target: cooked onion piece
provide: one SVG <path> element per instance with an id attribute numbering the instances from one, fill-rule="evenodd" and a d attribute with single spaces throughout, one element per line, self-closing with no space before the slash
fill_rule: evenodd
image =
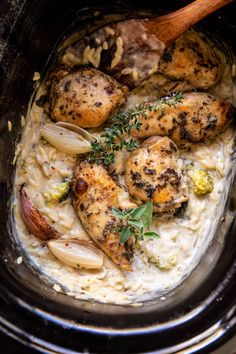
<path id="1" fill-rule="evenodd" d="M 98 269 L 102 267 L 103 263 L 103 259 L 104 257 L 103 252 L 98 249 L 89 242 L 84 240 L 79 240 L 75 239 L 69 240 L 65 240 L 59 239 L 61 240 L 50 240 L 47 244 L 49 249 L 55 257 L 59 259 L 63 263 L 75 268 Z"/>
<path id="2" fill-rule="evenodd" d="M 82 135 L 58 125 L 54 124 L 47 124 L 41 129 L 41 134 L 45 140 L 49 142 L 53 146 L 59 150 L 65 153 L 72 154 L 83 154 L 89 152 L 91 148 L 90 143 L 91 140 L 89 140 Z"/>
<path id="3" fill-rule="evenodd" d="M 60 236 L 59 235 L 58 233 L 54 228 L 50 226 L 46 220 L 40 213 L 33 205 L 27 194 L 24 186 L 22 186 L 20 190 L 20 198 L 21 212 L 22 218 L 25 224 L 28 231 L 35 236 L 38 237 L 43 240 L 48 240 L 52 238 L 56 238 Z"/>

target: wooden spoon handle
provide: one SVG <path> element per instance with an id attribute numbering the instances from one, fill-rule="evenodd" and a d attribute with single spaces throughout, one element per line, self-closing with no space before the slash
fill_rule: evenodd
<path id="1" fill-rule="evenodd" d="M 194 2 L 188 5 L 181 9 L 169 14 L 152 19 L 151 19 L 145 23 L 145 27 L 151 32 L 157 36 L 160 40 L 168 46 L 172 42 L 180 35 L 184 32 L 190 27 L 202 19 L 206 16 L 234 0 L 195 0 Z"/>

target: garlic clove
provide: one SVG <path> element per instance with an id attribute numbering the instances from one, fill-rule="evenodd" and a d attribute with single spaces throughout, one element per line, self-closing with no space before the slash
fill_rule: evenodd
<path id="1" fill-rule="evenodd" d="M 25 224 L 27 229 L 30 233 L 43 240 L 48 240 L 50 239 L 59 237 L 59 233 L 52 227 L 50 226 L 46 220 L 40 213 L 33 205 L 26 192 L 24 185 L 23 185 L 20 190 L 20 200 L 21 212 L 22 218 Z"/>
<path id="2" fill-rule="evenodd" d="M 52 254 L 62 262 L 74 268 L 96 269 L 100 269 L 103 265 L 103 260 L 104 256 L 103 252 L 98 249 L 91 243 L 85 240 L 81 240 L 75 239 L 65 240 L 59 239 L 57 240 L 51 240 L 47 243 L 48 247 Z"/>
<path id="3" fill-rule="evenodd" d="M 57 122 L 56 125 L 67 129 L 76 133 L 77 133 L 90 142 L 93 142 L 97 140 L 94 137 L 94 136 L 84 129 L 71 123 L 63 122 Z"/>
<path id="4" fill-rule="evenodd" d="M 65 153 L 70 154 L 83 154 L 89 152 L 91 149 L 91 145 L 89 140 L 80 134 L 77 133 L 61 126 L 56 124 L 45 124 L 41 130 L 41 134 L 45 140 L 49 142 L 53 146 L 59 150 Z"/>

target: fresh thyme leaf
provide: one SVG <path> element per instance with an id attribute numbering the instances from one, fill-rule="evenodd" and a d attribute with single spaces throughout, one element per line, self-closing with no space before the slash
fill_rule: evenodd
<path id="1" fill-rule="evenodd" d="M 144 237 L 155 238 L 160 238 L 160 235 L 158 233 L 151 231 L 146 231 L 148 232 L 144 232 Z"/>
<path id="2" fill-rule="evenodd" d="M 149 201 L 145 204 L 146 208 L 142 216 L 142 221 L 145 227 L 148 228 L 150 227 L 152 221 L 153 209 L 153 203 Z"/>
<path id="3" fill-rule="evenodd" d="M 145 204 L 139 207 L 128 210 L 120 211 L 122 210 L 112 207 L 112 212 L 117 218 L 122 220 L 123 226 L 119 229 L 120 237 L 120 243 L 122 244 L 127 241 L 129 237 L 134 236 L 138 240 L 144 240 L 145 237 L 156 238 L 161 237 L 156 233 L 149 230 L 151 224 L 153 211 L 153 205 L 150 201 Z"/>
<path id="4" fill-rule="evenodd" d="M 137 238 L 139 239 L 137 240 L 143 241 L 144 239 L 144 233 L 143 232 L 139 234 Z"/>
<path id="5" fill-rule="evenodd" d="M 142 206 L 132 209 L 132 213 L 131 214 L 133 218 L 138 218 L 142 217 L 142 216 L 146 209 L 146 204 L 142 205 Z"/>
<path id="6" fill-rule="evenodd" d="M 127 209 L 129 210 L 124 210 L 122 211 L 122 215 L 126 217 L 131 216 L 134 209 Z"/>
<path id="7" fill-rule="evenodd" d="M 103 163 L 104 165 L 108 165 L 115 162 L 115 152 L 124 149 L 131 151 L 137 148 L 138 144 L 136 140 L 132 138 L 128 140 L 123 140 L 122 137 L 125 134 L 129 135 L 132 129 L 140 130 L 142 124 L 138 121 L 140 117 L 147 116 L 148 112 L 155 112 L 159 111 L 164 112 L 164 109 L 168 106 L 176 106 L 176 104 L 181 102 L 184 96 L 181 92 L 179 92 L 167 97 L 160 98 L 155 101 L 138 105 L 135 109 L 130 109 L 125 112 L 120 111 L 119 113 L 112 117 L 111 122 L 112 123 L 111 127 L 106 127 L 101 137 L 101 141 L 91 142 L 91 150 L 88 158 L 90 162 Z"/>
<path id="8" fill-rule="evenodd" d="M 129 227 L 125 227 L 127 228 L 123 228 L 120 233 L 120 243 L 123 244 L 127 241 L 131 234 L 131 231 Z"/>
<path id="9" fill-rule="evenodd" d="M 136 219 L 131 219 L 127 221 L 127 224 L 130 226 L 135 227 L 141 230 L 142 228 L 143 230 L 144 226 L 142 222 L 143 221 L 140 221 Z"/>
<path id="10" fill-rule="evenodd" d="M 112 207 L 112 213 L 117 217 L 121 219 L 123 219 L 125 216 L 123 212 L 118 209 L 114 207 Z"/>
<path id="11" fill-rule="evenodd" d="M 123 148 L 128 149 L 126 150 L 131 151 L 137 148 L 138 148 L 138 144 L 136 140 L 135 139 L 131 139 L 127 141 L 122 141 L 120 147 L 121 147 L 120 150 Z"/>

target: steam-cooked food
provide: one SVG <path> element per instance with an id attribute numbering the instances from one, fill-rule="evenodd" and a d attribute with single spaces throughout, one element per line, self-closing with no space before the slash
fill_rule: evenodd
<path id="1" fill-rule="evenodd" d="M 61 202 L 67 198 L 70 190 L 70 182 L 72 182 L 68 179 L 65 179 L 64 181 L 57 183 L 54 185 L 52 187 L 51 191 L 48 193 L 44 192 L 43 195 L 47 203 L 54 203 Z"/>
<path id="2" fill-rule="evenodd" d="M 134 21 L 115 22 L 112 17 L 112 24 L 103 26 L 78 40 L 81 34 L 76 34 L 62 44 L 45 79 L 41 83 L 29 112 L 22 140 L 18 146 L 16 154 L 20 153 L 17 164 L 14 201 L 13 205 L 17 231 L 27 256 L 54 285 L 54 289 L 78 298 L 120 304 L 138 303 L 172 290 L 182 282 L 200 260 L 214 236 L 218 221 L 222 218 L 230 179 L 234 134 L 232 120 L 234 110 L 232 70 L 231 64 L 223 53 L 199 33 L 190 31 L 182 35 L 163 55 L 158 67 L 159 56 L 163 48 L 152 38 L 148 43 L 142 25 L 134 29 Z M 129 43 L 128 36 L 135 29 L 137 38 Z M 124 82 L 130 87 L 129 92 Z"/>
<path id="3" fill-rule="evenodd" d="M 201 196 L 211 193 L 214 187 L 213 179 L 209 172 L 205 170 L 201 169 L 199 170 L 191 170 L 189 171 L 189 175 L 191 179 L 191 183 L 193 190 L 196 195 Z"/>
<path id="4" fill-rule="evenodd" d="M 158 71 L 172 79 L 177 80 L 186 80 L 195 87 L 201 89 L 206 89 L 216 84 L 222 76 L 223 72 L 223 67 L 221 59 L 212 45 L 207 44 L 203 37 L 193 31 L 188 31 L 183 34 L 169 47 L 161 58 L 158 67 Z"/>
<path id="5" fill-rule="evenodd" d="M 117 230 L 122 226 L 119 220 L 113 215 L 111 208 L 115 207 L 119 208 L 119 194 L 122 195 L 122 188 L 116 184 L 101 165 L 90 164 L 86 161 L 78 166 L 75 171 L 73 185 L 73 189 L 75 197 L 75 202 L 76 210 L 84 228 L 90 236 L 116 264 L 120 266 L 122 269 L 131 270 L 130 257 L 130 246 L 126 243 L 125 245 L 121 245 L 119 241 L 119 234 Z"/>
<path id="6" fill-rule="evenodd" d="M 59 237 L 59 233 L 51 226 L 49 224 L 46 220 L 35 207 L 32 203 L 30 199 L 27 194 L 26 189 L 24 185 L 22 185 L 19 192 L 20 196 L 21 213 L 22 219 L 23 219 L 25 224 L 28 231 L 29 232 L 42 240 L 48 240 L 52 238 L 57 238 Z"/>
<path id="7" fill-rule="evenodd" d="M 188 31 L 180 36 L 163 54 L 164 46 L 155 36 L 147 36 L 145 29 L 140 22 L 138 25 L 135 21 L 124 21 L 111 24 L 96 31 L 78 41 L 67 49 L 62 59 L 63 63 L 71 67 L 75 65 L 90 64 L 109 73 L 119 81 L 124 82 L 132 87 L 137 86 L 146 78 L 157 71 L 175 80 L 186 80 L 196 88 L 206 89 L 214 85 L 221 79 L 223 72 L 223 67 L 222 58 L 213 46 L 208 43 L 204 37 L 192 30 Z"/>
<path id="8" fill-rule="evenodd" d="M 174 104 L 168 104 L 168 98 L 161 102 L 163 103 L 159 108 L 148 111 L 149 104 L 146 105 L 146 114 L 137 116 L 137 120 L 142 126 L 138 129 L 132 129 L 131 134 L 136 137 L 145 138 L 156 135 L 169 136 L 176 144 L 180 148 L 185 148 L 197 143 L 206 143 L 213 140 L 218 134 L 226 130 L 232 120 L 234 109 L 231 103 L 221 98 L 210 95 L 206 93 L 194 92 L 190 93 L 185 93 L 182 99 Z"/>
<path id="9" fill-rule="evenodd" d="M 103 262 L 104 256 L 103 252 L 93 245 L 92 243 L 85 240 L 72 239 L 66 240 L 61 239 L 59 240 L 51 240 L 47 243 L 48 247 L 54 256 L 60 260 L 63 263 L 71 267 L 76 268 L 95 269 L 99 269 L 103 266 Z"/>
<path id="10" fill-rule="evenodd" d="M 51 117 L 57 121 L 72 123 L 81 127 L 88 128 L 101 126 L 117 109 L 125 101 L 125 93 L 127 93 L 127 88 L 121 85 L 115 80 L 102 72 L 92 68 L 88 68 L 84 67 L 72 73 L 59 71 L 59 74 L 55 74 L 51 79 L 52 83 L 50 93 L 50 109 Z"/>
<path id="11" fill-rule="evenodd" d="M 158 212 L 174 211 L 181 206 L 181 204 L 188 200 L 188 193 L 181 169 L 182 162 L 180 160 L 177 148 L 173 141 L 167 137 L 162 137 L 156 136 L 150 138 L 143 143 L 141 147 L 134 151 L 130 154 L 125 165 L 125 180 L 129 193 L 137 199 L 141 203 L 152 200 L 154 205 L 154 210 Z"/>
<path id="12" fill-rule="evenodd" d="M 94 142 L 96 139 L 84 129 L 74 125 L 70 123 L 63 122 L 59 122 L 55 124 L 46 124 L 42 127 L 41 132 L 42 137 L 49 143 L 53 146 L 59 150 L 68 154 L 81 154 L 88 153 L 91 149 L 91 142 Z"/>
<path id="13" fill-rule="evenodd" d="M 163 53 L 165 46 L 155 35 L 148 33 L 145 27 L 140 21 L 131 20 L 112 23 L 95 31 L 79 40 L 71 46 L 67 48 L 62 58 L 63 63 L 69 66 L 89 64 L 108 73 L 119 81 L 124 83 L 131 87 L 137 86 L 148 76 L 157 71 L 159 59 Z"/>
<path id="14" fill-rule="evenodd" d="M 186 81 L 176 80 L 171 79 L 164 75 L 159 73 L 156 73 L 152 75 L 139 86 L 133 90 L 132 90 L 130 95 L 129 95 L 127 100 L 128 104 L 132 106 L 133 100 L 137 105 L 137 96 L 141 103 L 146 102 L 170 95 L 175 93 L 182 92 L 180 93 L 195 91 L 195 87 Z"/>

